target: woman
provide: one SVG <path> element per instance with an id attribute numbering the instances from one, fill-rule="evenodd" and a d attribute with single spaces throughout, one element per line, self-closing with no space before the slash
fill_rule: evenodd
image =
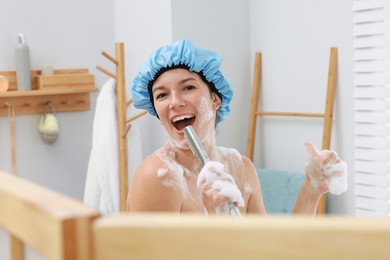
<path id="1" fill-rule="evenodd" d="M 189 40 L 181 40 L 170 45 L 164 46 L 153 53 L 149 59 L 141 68 L 132 85 L 134 105 L 138 108 L 146 109 L 151 114 L 159 118 L 170 138 L 166 144 L 144 160 L 134 175 L 128 194 L 127 205 L 129 211 L 175 212 L 210 213 L 227 213 L 232 202 L 243 213 L 266 213 L 262 199 L 261 188 L 255 167 L 250 160 L 233 149 L 217 147 L 215 137 L 215 128 L 230 112 L 229 106 L 232 96 L 232 88 L 219 69 L 222 61 L 219 55 L 211 51 L 197 48 Z M 315 214 L 320 196 L 329 190 L 330 181 L 339 177 L 345 181 L 346 176 L 345 165 L 333 151 L 318 152 L 311 143 L 306 143 L 309 153 L 308 163 L 305 168 L 307 176 L 299 194 L 294 212 Z M 190 150 L 184 138 L 184 126 L 192 125 L 212 161 L 203 167 Z M 324 172 L 324 164 L 333 166 Z"/>

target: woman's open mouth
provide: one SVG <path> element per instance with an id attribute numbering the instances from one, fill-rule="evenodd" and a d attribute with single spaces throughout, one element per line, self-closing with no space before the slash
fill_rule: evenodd
<path id="1" fill-rule="evenodd" d="M 183 131 L 183 130 L 186 126 L 191 125 L 193 124 L 195 120 L 195 116 L 193 115 L 181 115 L 183 116 L 179 116 L 174 118 L 173 117 L 172 124 L 178 131 Z"/>

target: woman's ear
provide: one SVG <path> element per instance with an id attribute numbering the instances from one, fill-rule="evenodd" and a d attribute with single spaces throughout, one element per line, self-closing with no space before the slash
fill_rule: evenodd
<path id="1" fill-rule="evenodd" d="M 213 91 L 212 96 L 213 104 L 215 109 L 218 110 L 221 105 L 221 100 L 219 96 L 214 92 Z"/>

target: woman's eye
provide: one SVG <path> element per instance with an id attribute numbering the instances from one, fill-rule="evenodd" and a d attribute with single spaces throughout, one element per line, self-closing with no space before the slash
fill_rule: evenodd
<path id="1" fill-rule="evenodd" d="M 160 93 L 156 95 L 156 100 L 163 98 L 168 94 L 165 93 Z"/>
<path id="2" fill-rule="evenodd" d="M 185 90 L 192 90 L 196 88 L 196 87 L 192 85 L 189 85 L 185 87 Z"/>

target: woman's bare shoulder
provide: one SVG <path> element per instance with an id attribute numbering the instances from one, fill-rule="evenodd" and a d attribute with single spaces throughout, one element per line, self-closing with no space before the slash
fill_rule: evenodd
<path id="1" fill-rule="evenodd" d="M 142 161 L 137 170 L 137 172 L 143 172 L 147 173 L 154 172 L 158 169 L 167 165 L 161 160 L 161 158 L 154 153 L 148 156 Z"/>
<path id="2" fill-rule="evenodd" d="M 257 170 L 253 163 L 249 158 L 244 155 L 241 155 L 241 159 L 243 163 L 244 172 L 247 178 L 250 182 L 254 182 L 257 183 L 258 181 L 258 179 Z"/>
<path id="3" fill-rule="evenodd" d="M 241 159 L 243 162 L 245 168 L 249 170 L 249 169 L 252 170 L 256 170 L 254 165 L 252 161 L 247 157 L 245 155 L 241 155 Z"/>
<path id="4" fill-rule="evenodd" d="M 181 173 L 175 173 L 172 169 L 167 161 L 163 160 L 155 154 L 151 154 L 143 160 L 132 178 L 127 200 L 128 209 L 131 211 L 180 211 L 181 204 L 183 199 L 181 188 L 182 184 L 180 180 L 176 180 L 173 176 L 179 175 Z"/>
<path id="5" fill-rule="evenodd" d="M 131 182 L 130 192 L 138 192 L 144 188 L 153 189 L 157 187 L 161 186 L 161 181 L 159 181 L 158 174 L 159 169 L 164 166 L 163 162 L 155 155 L 150 155 L 144 159 L 139 166 L 134 175 Z"/>

